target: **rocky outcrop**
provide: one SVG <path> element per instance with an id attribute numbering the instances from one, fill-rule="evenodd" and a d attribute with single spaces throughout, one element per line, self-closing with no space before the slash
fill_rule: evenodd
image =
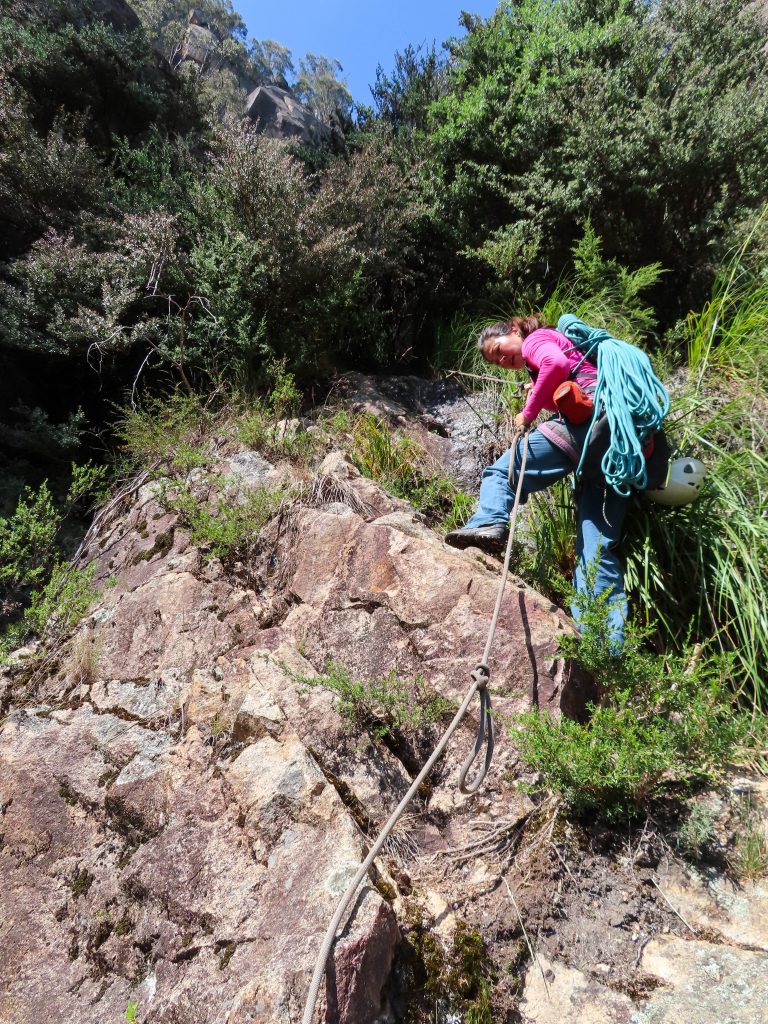
<path id="1" fill-rule="evenodd" d="M 140 20 L 131 6 L 124 0 L 93 0 L 93 9 L 96 16 L 105 20 L 115 27 L 118 31 L 132 31 L 140 28 Z"/>
<path id="2" fill-rule="evenodd" d="M 246 113 L 256 125 L 261 133 L 270 138 L 295 141 L 308 146 L 318 146 L 330 140 L 332 133 L 330 129 L 306 109 L 291 92 L 276 85 L 259 85 L 247 96 Z"/>
<path id="3" fill-rule="evenodd" d="M 355 677 L 421 674 L 435 691 L 456 703 L 483 646 L 498 583 L 498 567 L 478 552 L 449 550 L 404 502 L 390 498 L 337 453 L 320 467 L 329 500 L 299 501 L 265 530 L 260 560 L 239 580 L 202 558 L 149 482 L 132 494 L 95 536 L 84 556 L 96 564 L 103 595 L 48 675 L 38 678 L 33 697 L 8 694 L 9 712 L 0 730 L 2 841 L 0 1019 L 31 1024 L 51 1015 L 84 1022 L 122 1019 L 128 1004 L 138 1003 L 140 1021 L 285 1022 L 299 1018 L 315 956 L 336 902 L 365 853 L 366 843 L 398 801 L 438 733 L 398 749 L 349 731 L 329 691 L 304 684 L 330 659 L 344 663 Z M 378 883 L 363 886 L 335 949 L 322 1010 L 326 1021 L 367 1024 L 386 1012 L 386 985 L 399 940 L 399 924 L 390 902 L 399 892 L 383 860 Z M 565 686 L 563 668 L 556 658 L 557 634 L 571 628 L 564 614 L 516 580 L 506 598 L 492 666 L 497 708 L 507 714 L 538 704 L 557 709 Z M 471 722 L 455 737 L 430 793 L 412 817 L 407 843 L 431 853 L 450 846 L 458 834 L 444 829 L 447 808 L 466 806 L 484 814 L 478 800 L 454 795 L 457 768 L 474 739 Z M 226 462 L 241 491 L 281 476 L 261 456 L 240 452 Z M 515 762 L 514 747 L 501 735 L 495 776 L 483 798 L 496 791 L 509 810 L 516 798 L 502 770 Z"/>
<path id="4" fill-rule="evenodd" d="M 768 1019 L 768 984 L 765 955 L 756 952 L 700 941 L 690 941 L 670 936 L 661 936 L 648 944 L 641 956 L 641 967 L 661 985 L 638 1005 L 628 998 L 587 977 L 581 972 L 539 957 L 529 970 L 520 1008 L 523 1024 L 676 1024 L 682 1020 L 691 1024 L 751 1024 Z"/>
<path id="5" fill-rule="evenodd" d="M 102 594 L 72 638 L 35 668 L 33 649 L 0 678 L 0 996 L 2 1024 L 35 1024 L 51 1016 L 93 1024 L 132 1017 L 143 1024 L 285 1024 L 300 1019 L 316 955 L 334 908 L 381 827 L 436 744 L 440 726 L 384 737 L 350 724 L 333 692 L 312 682 L 330 661 L 344 665 L 353 679 L 423 677 L 423 688 L 456 706 L 483 648 L 497 593 L 499 563 L 477 551 L 449 549 L 410 506 L 362 476 L 342 452 L 330 452 L 313 476 L 240 449 L 229 435 L 217 439 L 214 456 L 234 495 L 291 481 L 297 492 L 264 529 L 246 564 L 207 560 L 159 497 L 160 482 L 137 481 L 101 518 L 82 556 L 95 567 Z M 353 901 L 332 951 L 316 1019 L 328 1024 L 377 1024 L 407 1020 L 409 1001 L 428 989 L 464 927 L 476 929 L 494 971 L 494 1020 L 547 1024 L 645 1024 L 687 1019 L 708 1024 L 719 1005 L 739 1024 L 758 1019 L 765 1000 L 764 886 L 738 888 L 716 876 L 682 870 L 654 847 L 645 830 L 634 840 L 596 826 L 581 832 L 526 796 L 514 742 L 514 715 L 534 707 L 573 712 L 585 698 L 557 654 L 559 635 L 573 628 L 564 613 L 513 577 L 507 589 L 490 667 L 498 743 L 491 772 L 476 796 L 459 794 L 457 771 L 474 741 L 476 709 L 459 729 Z M 349 381 L 351 402 L 403 422 L 441 459 L 452 442 L 474 460 L 485 442 L 460 396 L 410 380 L 378 390 L 369 379 Z M 721 985 L 722 999 L 705 989 L 711 977 Z"/>

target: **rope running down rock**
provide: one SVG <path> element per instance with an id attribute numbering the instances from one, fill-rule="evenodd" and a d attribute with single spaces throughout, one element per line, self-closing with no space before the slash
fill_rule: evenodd
<path id="1" fill-rule="evenodd" d="M 491 762 L 494 746 L 494 738 L 490 695 L 488 689 L 490 678 L 488 663 L 496 631 L 506 584 L 528 451 L 528 439 L 525 433 L 520 471 L 512 510 L 504 563 L 494 611 L 482 659 L 471 673 L 472 682 L 460 707 L 432 754 L 383 828 L 341 899 L 326 932 L 316 963 L 303 1015 L 303 1024 L 312 1024 L 316 1001 L 326 964 L 343 914 L 390 833 L 425 780 L 467 712 L 475 693 L 479 691 L 481 705 L 478 732 L 474 747 L 460 770 L 458 786 L 462 793 L 475 793 L 484 780 Z M 484 762 L 471 783 L 466 783 L 466 776 L 485 742 L 486 749 Z M 512 443 L 508 477 L 511 484 L 517 438 Z"/>

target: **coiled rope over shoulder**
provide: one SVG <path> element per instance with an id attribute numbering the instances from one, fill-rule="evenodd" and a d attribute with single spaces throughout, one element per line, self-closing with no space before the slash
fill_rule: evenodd
<path id="1" fill-rule="evenodd" d="M 638 347 L 617 339 L 604 330 L 590 327 L 574 315 L 566 314 L 558 319 L 557 330 L 566 336 L 582 354 L 582 362 L 588 358 L 597 365 L 597 382 L 593 396 L 594 408 L 592 423 L 605 411 L 610 429 L 610 443 L 601 463 L 601 469 L 607 484 L 621 496 L 629 496 L 633 488 L 640 491 L 648 484 L 643 444 L 649 437 L 660 429 L 670 407 L 669 393 L 654 372 L 649 357 Z M 584 445 L 576 476 L 580 474 L 589 442 Z"/>
<path id="2" fill-rule="evenodd" d="M 316 963 L 306 1002 L 302 1024 L 312 1024 L 315 1005 L 327 962 L 340 922 L 349 904 L 392 830 L 439 758 L 464 717 L 476 692 L 480 694 L 481 705 L 478 732 L 473 750 L 462 766 L 459 776 L 459 788 L 464 793 L 473 794 L 483 782 L 489 768 L 494 747 L 494 738 L 490 696 L 488 689 L 490 678 L 488 664 L 500 613 L 507 578 L 528 451 L 528 439 L 525 433 L 520 469 L 511 516 L 504 563 L 494 611 L 482 659 L 471 673 L 471 684 L 459 709 L 428 760 L 387 822 L 341 898 L 326 932 Z M 466 777 L 474 761 L 485 743 L 486 749 L 484 763 L 471 783 L 466 784 Z M 517 439 L 512 444 L 508 477 L 511 484 Z"/>

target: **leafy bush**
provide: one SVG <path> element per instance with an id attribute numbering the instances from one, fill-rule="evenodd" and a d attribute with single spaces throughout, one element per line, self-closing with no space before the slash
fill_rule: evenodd
<path id="1" fill-rule="evenodd" d="M 41 588 L 32 592 L 30 602 L 19 621 L 7 627 L 0 637 L 0 663 L 6 660 L 11 652 L 34 637 L 40 638 L 45 643 L 54 642 L 67 634 L 80 620 L 99 593 L 93 585 L 95 566 L 80 570 L 68 563 L 59 563 L 53 569 L 49 578 Z"/>
<path id="2" fill-rule="evenodd" d="M 88 464 L 80 465 L 72 464 L 68 491 L 63 499 L 55 500 L 47 480 L 37 489 L 25 488 L 12 515 L 6 518 L 0 516 L 0 620 L 14 616 L 31 596 L 33 608 L 45 605 L 47 588 L 57 584 L 51 583 L 52 577 L 58 578 L 63 571 L 61 535 L 63 524 L 77 503 L 89 496 L 104 497 L 107 468 Z M 33 610 L 27 613 L 25 630 L 29 630 L 39 619 L 39 615 Z"/>
<path id="3" fill-rule="evenodd" d="M 196 399 L 176 390 L 168 396 L 150 398 L 142 405 L 120 410 L 120 416 L 114 427 L 115 433 L 122 446 L 121 454 L 131 469 L 146 468 L 152 464 L 159 464 L 168 469 L 176 466 L 183 471 L 203 465 L 207 460 L 201 444 L 213 422 L 213 417 Z"/>
<path id="4" fill-rule="evenodd" d="M 716 831 L 715 826 L 718 815 L 716 808 L 701 801 L 696 801 L 677 830 L 676 835 L 677 846 L 685 856 L 694 861 L 699 861 L 710 851 L 716 839 Z"/>
<path id="5" fill-rule="evenodd" d="M 667 310 L 685 311 L 708 272 L 713 247 L 729 243 L 731 225 L 764 200 L 761 187 L 768 165 L 768 61 L 762 44 L 764 31 L 759 10 L 738 0 L 665 0 L 657 4 L 626 0 L 595 4 L 589 0 L 524 0 L 500 6 L 486 22 L 465 15 L 466 37 L 452 43 L 448 92 L 430 108 L 431 135 L 424 175 L 425 193 L 431 197 L 435 219 L 450 232 L 454 248 L 491 266 L 500 291 L 560 271 L 579 226 L 590 216 L 610 255 L 632 266 L 659 261 L 674 273 L 664 297 Z"/>
<path id="6" fill-rule="evenodd" d="M 198 318 L 190 327 L 191 349 L 204 353 L 210 368 L 230 366 L 263 381 L 263 371 L 272 357 L 287 358 L 287 369 L 307 377 L 340 357 L 388 351 L 393 312 L 402 287 L 408 287 L 412 274 L 408 264 L 414 222 L 419 217 L 411 177 L 398 166 L 391 144 L 383 134 L 347 160 L 337 160 L 313 177 L 275 141 L 263 138 L 252 127 L 237 125 L 216 130 L 213 164 L 192 197 L 198 229 L 191 241 L 188 271 L 190 289 L 207 298 L 213 318 Z"/>
<path id="7" fill-rule="evenodd" d="M 182 486 L 175 495 L 161 494 L 161 499 L 168 509 L 177 513 L 181 524 L 189 531 L 191 543 L 204 550 L 206 559 L 218 558 L 227 563 L 246 562 L 255 550 L 260 532 L 287 496 L 286 490 L 260 487 L 233 498 L 225 494 L 226 480 L 219 478 L 208 482 L 218 491 L 212 503 L 188 486 Z"/>
<path id="8" fill-rule="evenodd" d="M 658 656 L 643 649 L 644 633 L 630 624 L 620 656 L 613 656 L 609 639 L 607 599 L 573 593 L 572 598 L 582 617 L 581 637 L 563 639 L 564 654 L 573 657 L 595 677 L 604 694 L 598 707 L 594 707 L 588 724 L 582 725 L 562 717 L 556 720 L 546 712 L 521 715 L 511 733 L 526 763 L 542 772 L 547 785 L 559 793 L 575 814 L 598 813 L 611 821 L 636 816 L 668 784 L 715 777 L 748 729 L 747 717 L 738 711 L 727 685 L 727 672 L 716 658 L 695 660 L 690 654 Z"/>
<path id="9" fill-rule="evenodd" d="M 414 47 L 410 45 L 394 55 L 394 67 L 391 76 L 385 73 L 381 65 L 377 66 L 375 83 L 371 88 L 377 117 L 391 125 L 399 135 L 415 132 L 422 133 L 426 130 L 429 106 L 446 91 L 447 77 L 447 60 L 439 55 L 434 44 L 425 50 L 424 44 Z"/>
<path id="10" fill-rule="evenodd" d="M 248 414 L 238 420 L 237 430 L 239 439 L 247 446 L 263 453 L 266 457 L 275 459 L 284 458 L 301 462 L 309 460 L 315 450 L 315 441 L 312 435 L 301 428 L 295 432 L 287 428 L 285 422 L 276 421 L 267 410 L 257 405 L 252 405 Z"/>
<path id="11" fill-rule="evenodd" d="M 18 595 L 25 588 L 37 586 L 49 574 L 56 559 L 57 549 L 57 535 L 60 523 L 60 514 L 55 505 L 46 480 L 36 492 L 26 487 L 12 516 L 7 519 L 0 518 L 0 584 L 7 592 Z"/>
<path id="12" fill-rule="evenodd" d="M 62 229 L 73 224 L 80 209 L 104 209 L 108 173 L 103 166 L 116 135 L 138 140 L 150 124 L 162 124 L 172 130 L 187 130 L 198 121 L 192 100 L 164 73 L 142 33 L 122 33 L 94 18 L 92 6 L 75 0 L 47 5 L 32 18 L 27 11 L 0 20 L 0 115 L 0 211 L 11 230 L 4 234 L 1 254 L 5 259 L 50 225 Z"/>
<path id="13" fill-rule="evenodd" d="M 309 433 L 300 427 L 296 429 L 286 421 L 286 417 L 295 417 L 299 410 L 302 398 L 293 374 L 287 371 L 285 359 L 269 364 L 266 371 L 272 381 L 272 387 L 265 402 L 256 401 L 248 404 L 248 412 L 238 418 L 237 430 L 240 440 L 249 447 L 261 451 L 269 458 L 285 458 L 302 462 L 307 462 L 316 449 L 316 439 Z"/>
<path id="14" fill-rule="evenodd" d="M 344 665 L 330 661 L 325 665 L 323 674 L 312 677 L 297 676 L 299 686 L 306 688 L 321 686 L 337 695 L 339 712 L 351 728 L 368 729 L 376 736 L 381 737 L 393 734 L 412 736 L 434 725 L 440 724 L 448 714 L 456 710 L 451 702 L 432 691 L 420 675 L 412 680 L 401 680 L 393 669 L 384 677 L 366 681 L 354 679 Z"/>

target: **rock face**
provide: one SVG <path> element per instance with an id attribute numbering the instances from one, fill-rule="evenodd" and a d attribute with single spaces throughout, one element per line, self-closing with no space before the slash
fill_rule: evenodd
<path id="1" fill-rule="evenodd" d="M 356 409 L 386 420 L 407 424 L 410 431 L 444 468 L 469 492 L 476 489 L 482 469 L 496 458 L 506 442 L 496 414 L 495 402 L 490 394 L 468 393 L 455 378 L 431 381 L 415 376 L 401 376 L 382 378 L 351 372 L 340 381 L 337 391 Z"/>
<path id="2" fill-rule="evenodd" d="M 632 1018 L 632 1024 L 662 1024 L 686 1020 L 692 1024 L 754 1024 L 768 1020 L 768 958 L 764 953 L 723 946 L 701 941 L 686 941 L 678 938 L 660 937 L 649 944 L 643 954 L 642 964 L 644 969 L 665 983 L 663 988 L 657 989 Z"/>
<path id="3" fill-rule="evenodd" d="M 221 436 L 214 455 L 231 496 L 292 481 L 304 494 L 272 518 L 247 565 L 207 561 L 158 498 L 158 484 L 138 481 L 103 516 L 85 551 L 103 592 L 71 639 L 33 671 L 40 651 L 30 646 L 0 678 L 0 1022 L 34 1024 L 50 1018 L 93 1024 L 130 1018 L 144 1024 L 289 1024 L 300 1019 L 317 952 L 336 905 L 385 820 L 400 801 L 440 736 L 440 726 L 383 738 L 349 724 L 334 693 L 312 681 L 331 661 L 344 666 L 353 679 L 421 676 L 427 691 L 457 705 L 483 648 L 497 593 L 500 564 L 473 550 L 449 549 L 409 506 L 364 478 L 341 452 L 329 453 L 307 487 L 306 471 L 277 465 Z M 457 793 L 457 772 L 475 738 L 476 708 L 472 710 L 357 894 L 336 938 L 315 1018 L 325 1024 L 393 1024 L 407 1020 L 409 996 L 426 981 L 408 969 L 421 930 L 439 945 L 425 951 L 422 967 L 448 957 L 460 926 L 476 928 L 495 967 L 494 1021 L 530 1024 L 751 1024 L 768 1020 L 768 951 L 765 884 L 732 885 L 715 872 L 685 870 L 656 849 L 647 834 L 609 836 L 597 823 L 576 834 L 519 790 L 514 736 L 501 723 L 531 706 L 574 714 L 585 697 L 557 657 L 558 636 L 573 626 L 552 604 L 514 578 L 509 581 L 490 665 L 498 744 L 491 772 L 476 796 Z M 452 385 L 393 378 L 384 385 L 358 376 L 348 381 L 348 399 L 357 407 L 408 425 L 439 462 L 470 473 L 482 458 L 486 437 Z M 445 1022 L 458 1019 L 451 1006 L 429 1006 Z M 766 791 L 758 782 L 752 795 L 764 810 Z M 523 986 L 517 973 L 533 942 Z"/>
<path id="4" fill-rule="evenodd" d="M 438 734 L 396 749 L 349 732 L 331 692 L 305 684 L 330 659 L 344 663 L 355 678 L 421 674 L 432 689 L 457 703 L 483 647 L 496 595 L 499 567 L 473 551 L 449 550 L 407 506 L 366 480 L 339 454 L 321 466 L 319 498 L 275 518 L 263 535 L 261 560 L 238 579 L 201 557 L 177 522 L 158 502 L 153 483 L 137 489 L 106 521 L 84 556 L 96 564 L 103 595 L 48 673 L 25 685 L 4 683 L 9 710 L 0 727 L 0 944 L 0 1020 L 9 1024 L 36 1024 L 45 1019 L 76 1019 L 83 1024 L 123 1019 L 128 1006 L 138 1004 L 136 1020 L 158 1024 L 266 1024 L 300 1019 L 315 956 L 337 901 L 365 854 L 366 844 L 401 797 Z M 388 1018 L 386 984 L 401 934 L 391 902 L 397 886 L 385 877 L 361 889 L 334 949 L 320 1013 L 327 1024 L 367 1024 Z M 506 714 L 538 705 L 557 709 L 567 688 L 556 654 L 558 633 L 571 628 L 564 614 L 517 580 L 507 591 L 491 667 L 496 708 Z M 432 852 L 447 848 L 458 836 L 445 825 L 448 812 L 484 814 L 493 799 L 515 821 L 527 812 L 502 773 L 516 758 L 510 741 L 500 734 L 495 774 L 477 799 L 455 795 L 455 775 L 474 738 L 473 721 L 456 734 L 404 841 Z M 259 486 L 275 472 L 261 457 L 240 452 L 228 463 L 237 488 Z M 437 891 L 450 873 L 440 866 L 432 885 Z"/>
<path id="5" fill-rule="evenodd" d="M 206 64 L 210 55 L 216 49 L 217 39 L 213 32 L 205 26 L 190 22 L 187 29 L 181 55 L 183 60 L 189 60 L 202 66 Z"/>
<path id="6" fill-rule="evenodd" d="M 93 5 L 94 13 L 99 17 L 107 21 L 120 31 L 132 31 L 140 28 L 140 20 L 131 6 L 124 0 L 94 0 Z"/>
<path id="7" fill-rule="evenodd" d="M 258 85 L 247 97 L 246 112 L 263 134 L 270 138 L 293 140 L 309 146 L 318 146 L 331 138 L 331 130 L 309 112 L 291 92 L 274 85 Z"/>
<path id="8" fill-rule="evenodd" d="M 554 964 L 540 954 L 529 970 L 520 1009 L 524 1024 L 601 1024 L 630 1024 L 635 1006 L 627 996 L 614 992 L 580 972 L 561 964 Z"/>

